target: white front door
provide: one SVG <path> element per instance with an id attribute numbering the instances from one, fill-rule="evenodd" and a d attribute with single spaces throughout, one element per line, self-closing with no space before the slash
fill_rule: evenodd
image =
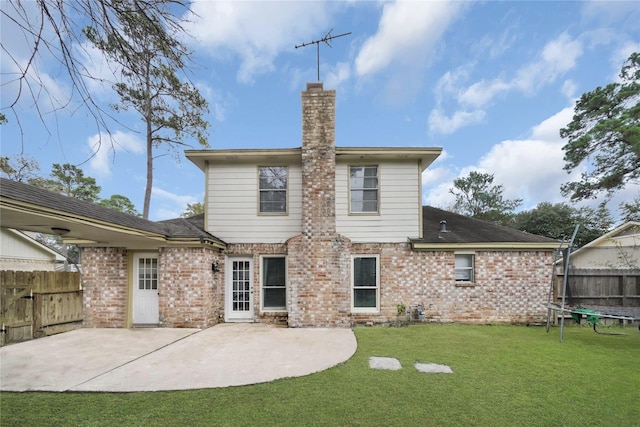
<path id="1" fill-rule="evenodd" d="M 252 258 L 229 258 L 226 263 L 227 267 L 226 276 L 225 321 L 232 322 L 253 321 L 253 266 Z"/>
<path id="2" fill-rule="evenodd" d="M 134 263 L 133 304 L 133 324 L 159 324 L 159 301 L 158 278 L 158 262 L 157 255 L 152 253 L 142 253 L 134 255 Z"/>

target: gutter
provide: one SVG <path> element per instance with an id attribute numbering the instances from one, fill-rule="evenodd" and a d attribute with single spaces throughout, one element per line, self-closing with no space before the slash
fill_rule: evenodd
<path id="1" fill-rule="evenodd" d="M 491 250 L 498 251 L 521 250 L 535 250 L 554 251 L 558 249 L 558 242 L 476 242 L 454 243 L 440 243 L 422 242 L 410 241 L 412 250 L 417 251 L 439 251 L 462 250 Z"/>

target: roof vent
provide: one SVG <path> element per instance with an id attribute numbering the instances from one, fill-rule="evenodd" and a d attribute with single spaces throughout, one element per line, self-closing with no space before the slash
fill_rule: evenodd
<path id="1" fill-rule="evenodd" d="M 446 229 L 447 224 L 446 220 L 442 220 L 441 222 L 440 220 L 440 231 L 441 233 L 445 233 L 448 232 L 447 227 Z"/>

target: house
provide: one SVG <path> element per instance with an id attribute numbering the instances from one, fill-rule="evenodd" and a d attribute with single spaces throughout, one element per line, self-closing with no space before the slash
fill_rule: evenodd
<path id="1" fill-rule="evenodd" d="M 544 319 L 545 312 L 541 305 L 545 300 L 557 241 L 483 222 L 421 205 L 421 174 L 440 154 L 441 148 L 380 148 L 340 147 L 335 144 L 335 91 L 323 89 L 322 83 L 311 83 L 302 94 L 302 146 L 294 149 L 222 150 L 188 150 L 185 156 L 205 173 L 205 214 L 191 218 L 152 222 L 57 195 L 24 195 L 33 191 L 2 180 L 0 203 L 5 218 L 15 227 L 38 223 L 13 211 L 48 211 L 43 227 L 68 228 L 65 241 L 82 245 L 85 324 L 89 327 L 129 327 L 139 325 L 202 328 L 221 322 L 262 322 L 287 324 L 292 327 L 345 327 L 361 323 L 384 323 L 395 319 L 399 305 L 424 305 L 426 319 L 434 321 L 496 322 L 521 322 Z"/>
<path id="2" fill-rule="evenodd" d="M 57 265 L 64 263 L 65 259 L 62 255 L 39 242 L 33 237 L 27 233 L 14 229 L 1 227 L 0 230 L 0 270 L 29 271 L 55 271 Z"/>
<path id="3" fill-rule="evenodd" d="M 570 260 L 570 267 L 581 269 L 640 269 L 640 222 L 634 221 L 630 221 L 623 224 L 571 253 Z"/>

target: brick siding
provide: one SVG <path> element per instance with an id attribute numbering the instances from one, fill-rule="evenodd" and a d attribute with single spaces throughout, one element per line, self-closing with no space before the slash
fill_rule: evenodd
<path id="1" fill-rule="evenodd" d="M 82 248 L 82 277 L 84 312 L 83 326 L 93 328 L 107 328 L 111 327 L 118 328 L 127 327 L 127 310 L 129 289 L 127 267 L 127 250 L 123 248 L 111 247 L 107 248 Z"/>
<path id="2" fill-rule="evenodd" d="M 223 316 L 224 308 L 223 304 L 224 284 L 224 266 L 223 257 L 217 252 L 205 247 L 166 247 L 159 250 L 158 269 L 160 325 L 168 327 L 206 328 L 219 322 Z M 219 272 L 213 272 L 213 263 L 219 264 Z"/>

